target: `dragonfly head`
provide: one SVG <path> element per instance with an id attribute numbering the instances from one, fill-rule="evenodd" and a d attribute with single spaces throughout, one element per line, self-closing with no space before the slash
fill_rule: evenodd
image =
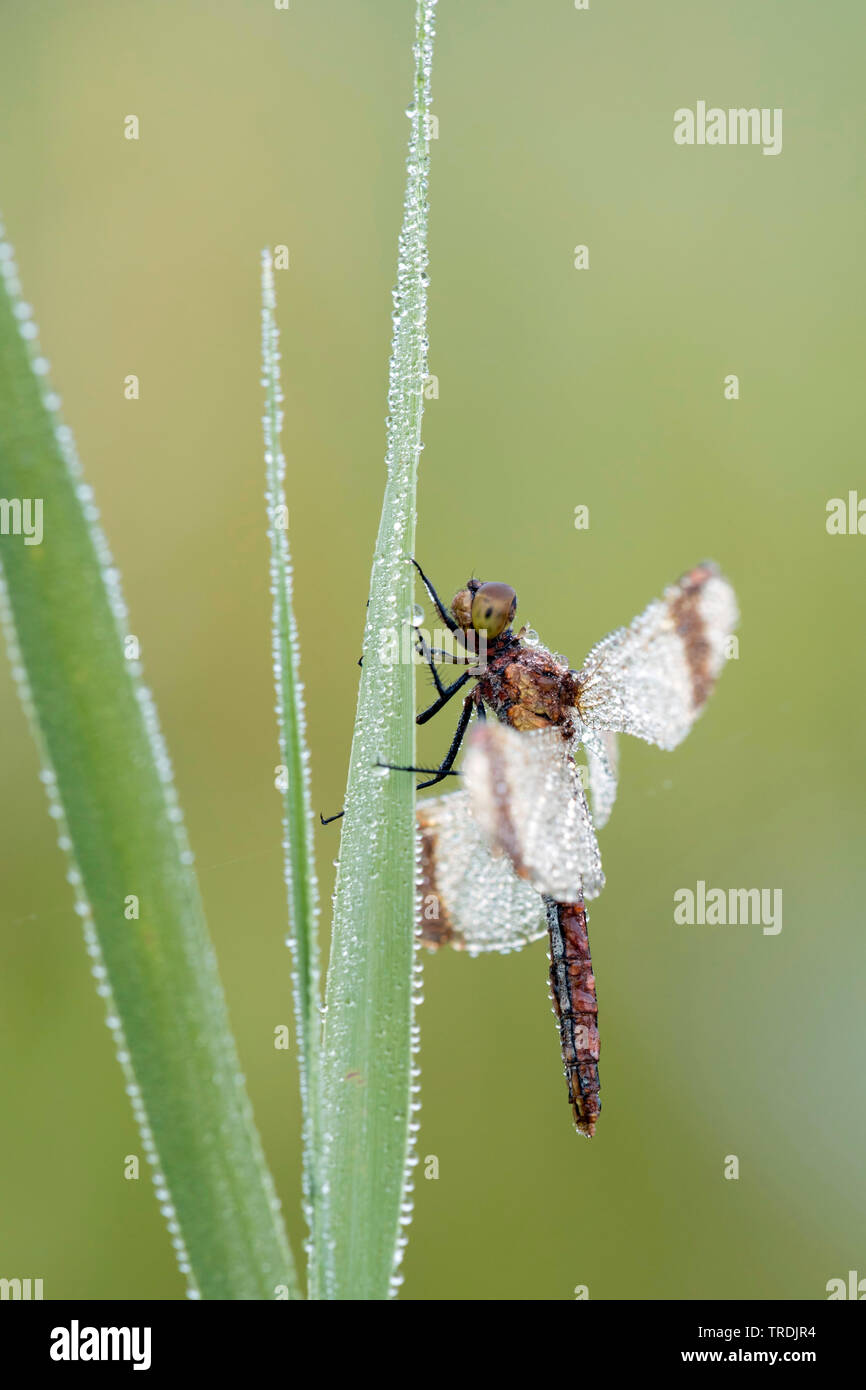
<path id="1" fill-rule="evenodd" d="M 464 634 L 473 631 L 485 634 L 487 640 L 492 641 L 508 629 L 515 615 L 517 604 L 517 594 L 511 586 L 497 582 L 483 583 L 472 578 L 465 588 L 457 593 L 452 604 L 452 612 Z"/>

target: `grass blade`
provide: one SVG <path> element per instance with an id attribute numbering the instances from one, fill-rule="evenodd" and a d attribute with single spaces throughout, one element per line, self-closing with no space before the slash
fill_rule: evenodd
<path id="1" fill-rule="evenodd" d="M 375 763 L 414 764 L 414 669 L 410 659 L 383 660 L 382 641 L 391 633 L 401 648 L 410 626 L 414 595 L 413 571 L 407 557 L 414 549 L 416 483 L 427 359 L 426 304 L 428 151 L 426 118 L 429 106 L 435 0 L 421 0 L 416 9 L 415 68 L 404 213 L 400 238 L 389 380 L 386 490 L 373 563 L 360 685 L 335 896 L 333 939 L 328 976 L 322 1073 L 324 1138 L 323 1181 L 330 1192 L 327 1256 L 318 1296 L 342 1299 L 384 1299 L 394 1291 L 408 1210 L 414 1028 L 413 997 L 415 889 L 415 790 L 412 776 L 378 771 Z"/>
<path id="2" fill-rule="evenodd" d="M 280 442 L 283 415 L 273 266 L 269 251 L 262 254 L 262 351 L 265 394 L 264 435 L 273 604 L 272 637 L 283 786 L 284 871 L 288 897 L 290 929 L 289 943 L 293 954 L 293 982 L 303 1114 L 303 1194 L 305 1214 L 310 1230 L 310 1288 L 318 1284 L 314 1265 L 323 1234 L 324 1195 L 317 1175 L 322 1131 L 319 1120 L 319 1069 L 321 1034 L 321 1004 L 317 931 L 318 899 L 313 843 L 313 825 L 303 691 L 299 673 L 300 651 L 292 599 L 292 573 L 285 492 L 285 461 Z"/>
<path id="3" fill-rule="evenodd" d="M 70 869 L 87 945 L 161 1205 L 191 1296 L 215 1299 L 270 1299 L 278 1285 L 298 1296 L 293 1263 L 249 1106 L 166 753 L 151 697 L 141 680 L 136 653 L 123 643 L 130 629 L 119 583 L 68 429 L 59 422 L 28 306 L 22 304 L 12 252 L 0 230 L 0 493 L 6 504 L 3 522 L 15 522 L 14 501 L 39 500 L 45 532 L 41 544 L 27 544 L 4 523 L 0 551 L 4 580 L 2 610 L 16 677 L 43 756 L 43 775 Z"/>

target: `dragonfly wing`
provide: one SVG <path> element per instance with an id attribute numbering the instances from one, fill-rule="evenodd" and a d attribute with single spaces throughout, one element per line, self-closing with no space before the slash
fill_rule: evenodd
<path id="1" fill-rule="evenodd" d="M 597 896 L 604 884 L 600 853 L 578 771 L 566 743 L 557 729 L 520 732 L 499 722 L 487 721 L 474 728 L 464 762 L 466 786 L 476 818 L 494 851 L 507 854 L 518 877 L 527 881 L 539 893 L 562 903 Z"/>
<path id="2" fill-rule="evenodd" d="M 618 749 L 616 735 L 608 730 L 592 729 L 579 723 L 575 744 L 582 744 L 586 753 L 589 787 L 591 797 L 593 821 L 596 828 L 601 830 L 608 821 L 616 798 L 618 779 Z"/>
<path id="3" fill-rule="evenodd" d="M 467 791 L 460 791 L 425 800 L 419 807 L 417 815 L 420 842 L 421 884 L 420 926 L 423 943 L 432 948 L 449 943 L 474 955 L 487 951 L 510 952 L 547 934 L 545 907 L 536 891 L 516 875 L 507 857 L 494 855 L 472 811 Z"/>
<path id="4" fill-rule="evenodd" d="M 626 628 L 615 630 L 593 648 L 578 676 L 577 708 L 581 721 L 591 729 L 628 733 L 670 750 L 683 740 L 706 701 L 727 656 L 727 642 L 739 618 L 733 589 L 712 563 L 703 563 L 670 587 Z"/>

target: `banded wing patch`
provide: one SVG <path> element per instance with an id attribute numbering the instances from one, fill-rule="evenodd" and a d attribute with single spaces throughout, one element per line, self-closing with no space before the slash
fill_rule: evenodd
<path id="1" fill-rule="evenodd" d="M 516 950 L 548 933 L 544 906 L 537 893 L 515 873 L 507 857 L 494 855 L 472 811 L 468 792 L 460 791 L 425 800 L 418 808 L 417 817 L 420 846 L 420 927 L 422 942 L 431 949 L 448 943 L 473 955 L 489 951 L 507 952 Z"/>
<path id="2" fill-rule="evenodd" d="M 474 728 L 464 762 L 466 785 L 474 815 L 494 852 L 506 854 L 519 878 L 529 883 L 536 892 L 562 903 L 597 896 L 605 884 L 600 854 L 584 792 L 574 760 L 559 731 L 552 729 L 519 732 L 503 724 L 487 721 Z"/>
<path id="3" fill-rule="evenodd" d="M 696 567 L 667 589 L 661 599 L 655 600 L 626 628 L 617 629 L 592 648 L 581 671 L 575 674 L 578 683 L 577 708 L 580 719 L 587 729 L 629 733 L 668 750 L 677 746 L 685 737 L 706 702 L 726 658 L 726 644 L 739 619 L 733 588 L 709 561 Z"/>

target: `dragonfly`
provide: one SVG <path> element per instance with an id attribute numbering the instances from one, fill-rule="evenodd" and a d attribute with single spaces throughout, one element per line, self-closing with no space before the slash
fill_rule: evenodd
<path id="1" fill-rule="evenodd" d="M 404 767 L 402 771 L 430 774 L 418 788 L 432 786 L 455 774 L 454 764 L 468 732 L 461 790 L 425 799 L 416 811 L 420 852 L 420 930 L 423 943 L 433 950 L 449 944 L 474 956 L 488 951 L 510 952 L 549 935 L 549 992 L 558 1028 L 568 1096 L 577 1133 L 593 1138 L 600 1113 L 598 1002 L 588 937 L 587 901 L 598 896 L 605 883 L 596 831 L 606 825 L 616 798 L 618 782 L 617 736 L 623 732 L 670 751 L 681 743 L 703 709 L 727 657 L 739 614 L 733 588 L 711 561 L 690 569 L 626 627 L 614 630 L 592 648 L 580 670 L 544 647 L 528 629 L 513 630 L 518 595 L 510 585 L 470 579 L 447 609 L 417 562 L 413 560 L 430 599 L 458 645 L 457 655 L 430 648 L 419 633 L 419 648 L 433 676 L 437 698 L 415 718 L 421 725 L 436 715 L 472 681 L 449 749 L 438 768 Z M 468 668 L 449 685 L 442 682 L 436 659 L 465 662 Z"/>

